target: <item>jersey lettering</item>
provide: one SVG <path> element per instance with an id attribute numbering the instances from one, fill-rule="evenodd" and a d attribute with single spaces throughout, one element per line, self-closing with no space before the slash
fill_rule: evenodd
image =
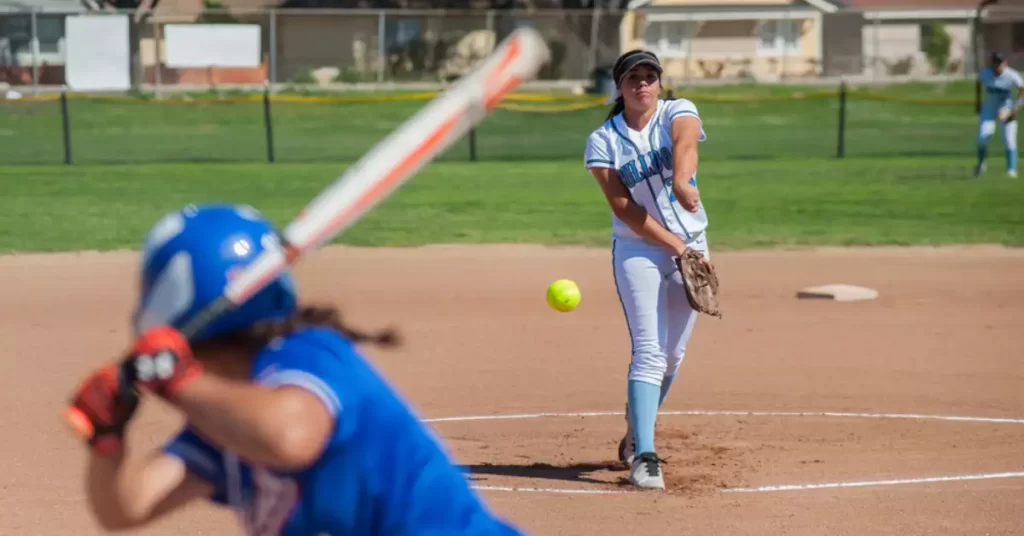
<path id="1" fill-rule="evenodd" d="M 666 171 L 671 171 L 673 167 L 671 152 L 666 146 L 658 150 L 652 151 L 646 155 L 641 154 L 638 158 L 630 161 L 618 169 L 619 174 L 621 179 L 628 188 L 632 189 L 635 185 L 647 180 Z"/>

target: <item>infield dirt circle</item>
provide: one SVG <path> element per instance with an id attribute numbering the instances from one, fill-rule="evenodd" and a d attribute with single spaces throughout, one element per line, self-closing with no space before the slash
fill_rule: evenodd
<path id="1" fill-rule="evenodd" d="M 534 534 L 796 534 L 819 535 L 932 534 L 1016 534 L 1024 531 L 1024 251 L 999 247 L 828 249 L 780 251 L 711 251 L 720 275 L 724 318 L 700 317 L 682 369 L 658 422 L 658 445 L 671 489 L 665 493 L 635 493 L 614 461 L 616 445 L 624 430 L 623 407 L 630 345 L 612 280 L 609 250 L 526 246 L 440 246 L 404 249 L 329 248 L 314 254 L 297 269 L 304 299 L 338 304 L 356 326 L 399 326 L 407 343 L 398 352 L 367 350 L 389 379 L 440 435 L 492 508 Z M 131 252 L 1 256 L 3 349 L 0 388 L 5 440 L 0 444 L 0 535 L 97 534 L 83 494 L 84 450 L 58 419 L 68 394 L 87 370 L 116 355 L 128 342 L 127 320 L 135 294 L 136 254 Z M 232 514 L 197 504 L 139 534 L 239 534 Z M 130 432 L 135 455 L 167 438 L 181 421 L 159 402 L 147 402 Z M 795 299 L 798 288 L 846 282 L 879 290 L 879 300 L 848 303 Z M 572 313 L 555 313 L 545 302 L 546 285 L 559 278 L 575 279 L 584 294 L 581 306 Z M 984 418 L 969 420 L 924 418 L 929 415 Z"/>

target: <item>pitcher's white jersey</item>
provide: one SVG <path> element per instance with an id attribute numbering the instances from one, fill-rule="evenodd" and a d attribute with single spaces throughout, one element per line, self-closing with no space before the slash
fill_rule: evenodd
<path id="1" fill-rule="evenodd" d="M 985 94 L 982 111 L 982 120 L 992 120 L 998 116 L 1000 110 L 1011 107 L 1018 88 L 1024 87 L 1024 81 L 1019 72 L 1009 67 L 1005 68 L 1002 73 L 996 75 L 993 69 L 989 67 L 982 70 L 979 75 L 979 79 L 984 90 Z"/>
<path id="2" fill-rule="evenodd" d="M 587 168 L 611 168 L 616 170 L 633 200 L 670 231 L 684 239 L 689 239 L 705 230 L 709 222 L 702 203 L 696 213 L 689 212 L 683 208 L 672 191 L 674 159 L 671 131 L 671 124 L 674 119 L 684 116 L 700 118 L 696 106 L 687 99 L 670 100 L 659 100 L 655 114 L 642 131 L 634 131 L 627 126 L 621 113 L 606 121 L 589 136 L 584 157 Z M 613 237 L 640 239 L 635 232 L 613 215 Z M 696 172 L 687 180 L 696 186 Z M 699 140 L 706 141 L 706 135 L 702 127 Z"/>

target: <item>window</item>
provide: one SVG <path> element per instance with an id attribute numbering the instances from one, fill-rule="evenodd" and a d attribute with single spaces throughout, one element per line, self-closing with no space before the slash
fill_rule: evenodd
<path id="1" fill-rule="evenodd" d="M 800 51 L 800 45 L 802 21 L 798 20 L 761 21 L 758 26 L 758 53 L 762 55 L 780 55 L 796 53 Z"/>
<path id="2" fill-rule="evenodd" d="M 687 55 L 690 47 L 690 41 L 693 31 L 693 23 L 686 21 L 655 21 L 647 24 L 645 31 L 644 40 L 648 47 L 652 49 L 657 55 L 665 57 L 678 57 Z"/>
<path id="3" fill-rule="evenodd" d="M 933 26 L 929 23 L 924 23 L 919 26 L 919 44 L 918 48 L 919 52 L 926 53 L 933 36 Z"/>
<path id="4" fill-rule="evenodd" d="M 395 44 L 402 45 L 420 37 L 420 24 L 419 20 L 407 18 L 405 19 L 399 19 L 397 25 L 395 25 Z"/>
<path id="5" fill-rule="evenodd" d="M 64 38 L 65 22 L 63 17 L 44 16 L 37 17 L 37 32 L 39 40 L 40 52 L 44 54 L 50 53 L 53 54 L 60 52 L 60 41 Z"/>
<path id="6" fill-rule="evenodd" d="M 33 64 L 31 15 L 14 14 L 0 18 L 0 64 L 29 65 Z M 62 43 L 64 36 L 64 16 L 50 15 L 38 15 L 36 29 L 39 42 L 39 56 L 40 62 L 53 63 L 63 63 Z"/>

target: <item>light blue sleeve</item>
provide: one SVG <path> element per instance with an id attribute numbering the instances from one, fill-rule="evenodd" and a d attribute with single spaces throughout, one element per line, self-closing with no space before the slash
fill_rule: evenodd
<path id="1" fill-rule="evenodd" d="M 992 83 L 994 73 L 991 69 L 986 67 L 980 71 L 978 77 L 979 81 L 982 85 L 986 87 Z"/>

